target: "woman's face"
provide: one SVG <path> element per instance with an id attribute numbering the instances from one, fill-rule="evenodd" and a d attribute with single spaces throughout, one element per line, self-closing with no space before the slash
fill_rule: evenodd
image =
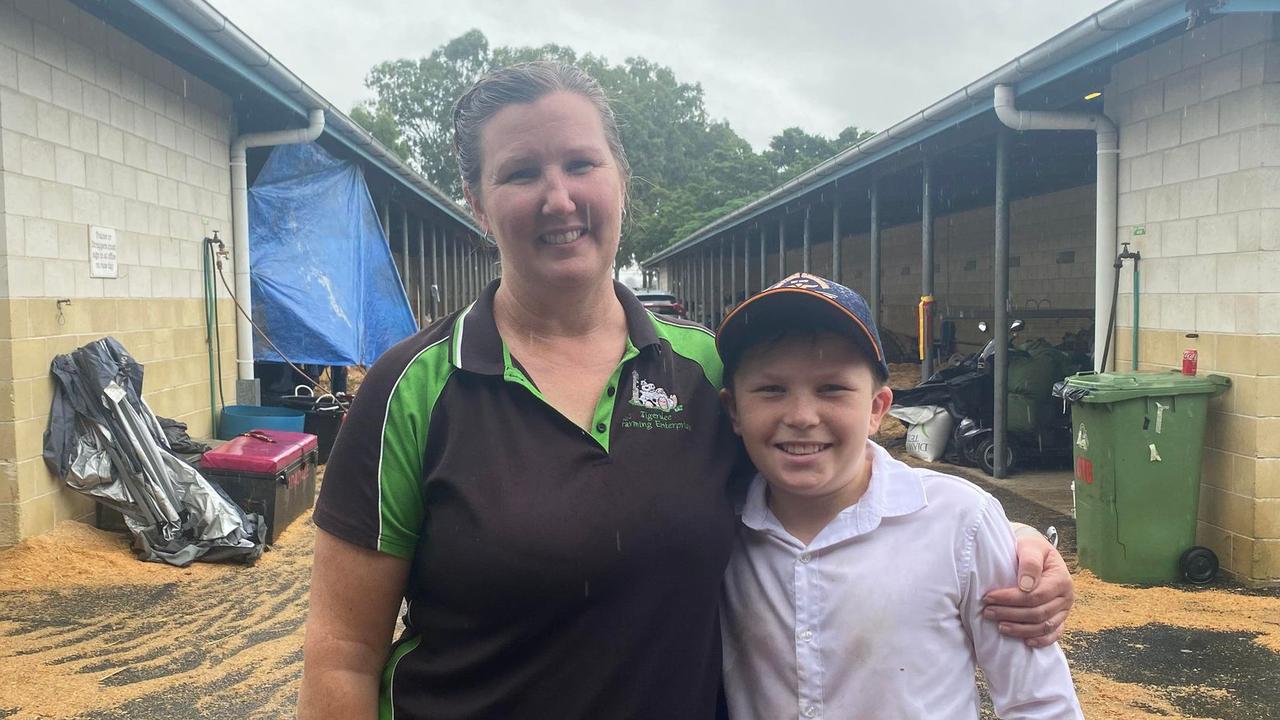
<path id="1" fill-rule="evenodd" d="M 624 189 L 624 182 L 608 144 L 599 113 L 589 100 L 575 93 L 557 91 L 529 104 L 512 104 L 493 114 L 481 131 L 481 175 L 479 188 L 467 187 L 466 196 L 483 228 L 495 236 L 502 256 L 504 276 L 539 286 L 572 286 L 608 279 L 620 237 Z"/>

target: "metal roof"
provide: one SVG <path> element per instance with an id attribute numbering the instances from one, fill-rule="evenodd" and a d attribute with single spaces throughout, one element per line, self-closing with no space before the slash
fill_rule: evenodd
<path id="1" fill-rule="evenodd" d="M 349 117 L 285 67 L 282 63 L 249 37 L 205 0 L 129 0 L 133 5 L 271 97 L 305 118 L 311 109 L 323 109 L 326 116 L 324 133 L 340 142 L 358 155 L 408 188 L 411 192 L 457 221 L 478 237 L 485 236 L 469 212 L 402 160 Z"/>
<path id="2" fill-rule="evenodd" d="M 1020 94 L 1039 88 L 1101 59 L 1118 54 L 1138 43 L 1188 21 L 1187 0 L 1120 0 L 1091 15 L 1043 43 L 892 126 L 847 149 L 777 187 L 764 196 L 724 216 L 641 262 L 642 267 L 660 262 L 736 226 L 776 209 L 834 180 L 852 174 L 940 132 L 993 109 L 993 90 L 997 84 L 1012 84 Z M 1227 0 L 1223 6 L 1213 12 L 1280 12 L 1280 0 Z"/>

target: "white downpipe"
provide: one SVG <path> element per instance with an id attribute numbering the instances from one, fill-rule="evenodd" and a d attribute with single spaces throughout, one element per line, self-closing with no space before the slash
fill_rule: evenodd
<path id="1" fill-rule="evenodd" d="M 1011 85 L 999 84 L 994 88 L 994 105 L 996 114 L 1003 124 L 1015 130 L 1090 130 L 1095 132 L 1097 153 L 1096 202 L 1094 370 L 1100 372 L 1108 369 L 1101 367 L 1102 353 L 1112 307 L 1112 295 L 1116 274 L 1114 264 L 1117 253 L 1117 196 L 1118 132 L 1114 123 L 1103 114 L 1016 110 L 1015 93 Z"/>
<path id="2" fill-rule="evenodd" d="M 235 290 L 238 301 L 247 314 L 252 314 L 250 271 L 250 256 L 246 148 L 306 143 L 314 141 L 321 135 L 325 125 L 324 111 L 320 109 L 309 110 L 309 126 L 304 128 L 240 135 L 232 142 L 230 153 L 232 213 L 233 217 L 233 254 L 235 269 Z M 253 355 L 253 328 L 248 318 L 237 312 L 237 359 L 238 377 L 243 380 L 254 380 Z"/>

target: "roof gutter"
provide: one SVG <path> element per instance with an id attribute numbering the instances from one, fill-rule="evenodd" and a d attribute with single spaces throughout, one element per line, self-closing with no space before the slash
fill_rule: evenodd
<path id="1" fill-rule="evenodd" d="M 995 85 L 1010 84 L 1025 92 L 1063 75 L 1066 71 L 1052 73 L 1053 66 L 1083 54 L 1077 67 L 1118 51 L 1130 44 L 1186 19 L 1185 0 L 1120 0 L 1086 18 L 1045 42 L 993 71 L 868 139 L 847 149 L 781 185 L 766 195 L 711 223 L 684 239 L 643 261 L 642 267 L 661 261 L 753 216 L 786 204 L 830 176 L 843 176 L 868 165 L 942 130 L 989 110 Z M 1142 31 L 1127 43 L 1103 42 L 1122 32 L 1135 29 Z"/>
<path id="2" fill-rule="evenodd" d="M 204 0 L 132 0 L 135 5 L 189 41 L 223 61 L 243 77 L 302 115 L 309 116 L 311 109 L 323 109 L 327 116 L 327 128 L 332 136 L 385 172 L 405 184 L 421 197 L 467 228 L 477 238 L 484 238 L 484 233 L 465 210 L 387 148 L 340 110 L 304 82 Z"/>

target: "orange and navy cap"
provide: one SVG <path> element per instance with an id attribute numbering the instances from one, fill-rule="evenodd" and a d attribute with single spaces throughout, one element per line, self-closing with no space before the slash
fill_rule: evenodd
<path id="1" fill-rule="evenodd" d="M 856 292 L 836 282 L 806 273 L 796 273 L 742 302 L 725 317 L 717 333 L 717 350 L 726 367 L 735 366 L 739 355 L 750 343 L 751 339 L 793 328 L 811 328 L 828 330 L 852 338 L 867 354 L 868 358 L 884 377 L 888 377 L 889 371 L 880 339 L 867 302 Z"/>

